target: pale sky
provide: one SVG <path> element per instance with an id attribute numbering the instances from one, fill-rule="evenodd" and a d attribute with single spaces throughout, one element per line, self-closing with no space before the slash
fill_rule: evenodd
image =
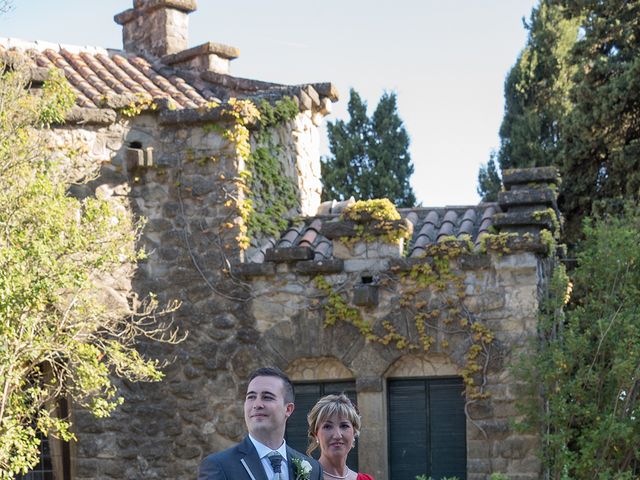
<path id="1" fill-rule="evenodd" d="M 399 113 L 411 138 L 410 150 L 415 169 L 412 184 L 418 200 L 425 206 L 465 205 L 476 204 L 479 200 L 476 190 L 478 168 L 499 145 L 498 131 L 503 113 L 503 81 L 527 39 L 521 18 L 528 18 L 537 0 L 306 0 L 198 0 L 198 10 L 190 15 L 189 47 L 212 41 L 238 47 L 242 53 L 231 65 L 231 75 L 290 84 L 330 81 L 336 85 L 342 97 L 327 120 L 346 119 L 349 88 L 354 87 L 367 102 L 371 114 L 384 90 L 394 91 L 398 94 Z M 13 0 L 14 10 L 0 18 L 0 36 L 68 44 L 122 48 L 121 27 L 113 22 L 113 15 L 133 6 L 133 0 Z M 325 139 L 322 154 L 330 153 Z"/>

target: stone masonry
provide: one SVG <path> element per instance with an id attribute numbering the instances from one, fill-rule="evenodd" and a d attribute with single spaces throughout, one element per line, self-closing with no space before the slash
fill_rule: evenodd
<path id="1" fill-rule="evenodd" d="M 359 225 L 372 234 L 368 236 L 320 202 L 319 126 L 338 95 L 330 84 L 286 86 L 229 76 L 229 62 L 239 54 L 234 48 L 211 43 L 187 49 L 187 15 L 196 8 L 195 0 L 134 0 L 134 8 L 115 16 L 122 26 L 125 51 L 85 50 L 0 41 L 0 55 L 19 53 L 32 59 L 32 88 L 40 87 L 49 67 L 63 70 L 79 98 L 66 123 L 52 130 L 50 144 L 61 148 L 72 144 L 83 162 L 70 164 L 80 179 L 91 173 L 92 181 L 72 189 L 74 195 L 99 195 L 119 203 L 135 217 L 146 219 L 139 244 L 148 254 L 133 273 L 112 280 L 108 287 L 116 304 L 154 292 L 162 305 L 174 300 L 182 302 L 173 319 L 187 337 L 180 345 L 142 344 L 141 352 L 168 362 L 163 382 L 147 384 L 118 383 L 125 404 L 109 419 L 94 419 L 78 407 L 71 410 L 78 441 L 71 444 L 71 479 L 193 479 L 202 456 L 231 446 L 245 435 L 242 406 L 248 375 L 257 366 L 272 364 L 288 372 L 295 381 L 354 380 L 363 421 L 359 467 L 379 480 L 389 480 L 386 381 L 395 378 L 463 376 L 474 336 L 464 329 L 445 335 L 452 322 L 465 320 L 487 330 L 494 338 L 484 375 L 469 375 L 488 397 L 467 399 L 467 479 L 487 480 L 492 472 L 504 472 L 512 480 L 540 479 L 537 437 L 516 432 L 511 426 L 522 391 L 509 367 L 536 332 L 538 309 L 553 261 L 552 236 L 559 228 L 554 191 L 556 173 L 548 168 L 506 172 L 500 202 L 457 210 L 404 209 L 393 227 L 408 232 L 408 241 L 391 240 L 371 225 Z M 300 113 L 269 131 L 283 172 L 296 184 L 298 208 L 289 213 L 292 227 L 279 238 L 255 238 L 247 251 L 237 241 L 243 222 L 235 201 L 244 195 L 239 179 L 246 165 L 225 132 L 230 123 L 210 106 L 236 97 L 274 102 L 286 96 L 294 97 Z M 391 328 L 410 344 L 420 345 L 425 339 L 407 311 L 427 313 L 433 339 L 429 348 L 402 348 L 377 341 Z M 344 315 L 328 326 L 328 297 L 337 294 L 351 312 L 369 326 L 374 335 L 367 339 Z"/>

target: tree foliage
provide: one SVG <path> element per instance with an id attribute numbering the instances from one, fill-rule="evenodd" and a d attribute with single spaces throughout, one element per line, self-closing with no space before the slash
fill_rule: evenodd
<path id="1" fill-rule="evenodd" d="M 500 131 L 501 144 L 497 159 L 500 169 L 553 165 L 557 166 L 563 179 L 559 201 L 559 205 L 567 220 L 565 238 L 571 245 L 579 241 L 581 220 L 598 209 L 619 210 L 626 199 L 638 199 L 640 192 L 640 74 L 640 0 L 589 0 L 578 2 L 567 0 L 542 0 L 530 15 L 528 42 L 505 81 L 505 112 Z M 487 187 L 486 182 L 478 185 L 482 193 L 495 190 L 495 186 Z"/>
<path id="2" fill-rule="evenodd" d="M 322 160 L 323 200 L 338 199 L 342 200 L 352 196 L 362 200 L 378 198 L 388 198 L 399 207 L 411 207 L 417 202 L 409 180 L 414 171 L 409 152 L 409 136 L 397 112 L 397 99 L 395 93 L 383 93 L 371 119 L 367 114 L 367 106 L 356 91 L 351 89 L 348 107 L 350 119 L 347 123 L 339 119 L 334 123 L 328 122 L 328 132 L 330 148 L 332 156 Z"/>
<path id="3" fill-rule="evenodd" d="M 494 202 L 498 200 L 498 194 L 501 189 L 501 179 L 497 169 L 495 159 L 496 155 L 493 151 L 486 165 L 481 165 L 478 177 L 478 182 L 477 193 L 481 196 L 483 201 L 490 202 Z"/>
<path id="4" fill-rule="evenodd" d="M 552 0 L 543 0 L 533 9 L 529 22 L 525 24 L 529 32 L 526 45 L 508 74 L 504 84 L 505 111 L 500 130 L 500 147 L 496 159 L 500 169 L 537 167 L 559 164 L 561 120 L 570 108 L 568 97 L 572 84 L 572 77 L 575 67 L 569 63 L 571 50 L 577 38 L 579 23 L 578 19 L 565 17 L 565 9 Z M 484 176 L 485 170 L 480 170 L 478 192 L 486 200 L 500 188 L 499 176 L 488 177 Z"/>
<path id="5" fill-rule="evenodd" d="M 533 389 L 532 398 L 538 398 L 536 386 L 541 386 L 545 402 L 543 410 L 535 399 L 529 411 L 530 426 L 541 426 L 544 436 L 544 458 L 552 479 L 636 479 L 640 473 L 640 422 L 640 315 L 640 210 L 630 208 L 623 217 L 603 216 L 584 223 L 584 240 L 579 250 L 577 267 L 573 272 L 573 300 L 566 306 L 572 286 L 562 266 L 556 270 L 552 290 L 554 294 L 547 305 L 541 326 L 543 341 L 534 359 L 527 358 L 524 370 Z"/>
<path id="6" fill-rule="evenodd" d="M 569 228 L 575 230 L 580 226 L 579 219 L 597 207 L 615 211 L 628 199 L 638 200 L 640 193 L 640 40 L 640 1 L 614 0 L 601 1 L 590 0 L 582 2 L 563 2 L 568 16 L 585 19 L 580 23 L 583 34 L 573 49 L 572 63 L 577 67 L 570 99 L 573 106 L 563 124 L 563 155 L 562 172 L 567 181 L 562 193 L 562 207 L 569 222 Z"/>
<path id="7" fill-rule="evenodd" d="M 0 79 L 0 478 L 8 479 L 34 465 L 38 457 L 38 433 L 57 435 L 65 439 L 71 438 L 68 419 L 55 417 L 53 412 L 56 399 L 69 398 L 100 416 L 107 416 L 121 401 L 111 380 L 113 375 L 132 380 L 158 380 L 161 376 L 158 361 L 144 358 L 136 349 L 137 340 L 148 337 L 169 341 L 175 340 L 174 332 L 156 322 L 155 302 L 115 304 L 99 285 L 111 275 L 127 276 L 140 253 L 134 248 L 139 228 L 123 206 L 91 196 L 81 200 L 68 195 L 68 187 L 73 181 L 73 156 L 52 148 L 47 136 L 48 124 L 64 119 L 64 113 L 75 100 L 62 74 L 52 72 L 40 95 L 29 93 L 27 70 L 19 65 L 2 65 Z"/>

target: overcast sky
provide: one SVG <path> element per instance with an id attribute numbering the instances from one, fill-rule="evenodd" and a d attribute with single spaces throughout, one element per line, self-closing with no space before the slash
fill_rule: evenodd
<path id="1" fill-rule="evenodd" d="M 521 18 L 528 17 L 537 0 L 253 0 L 198 0 L 198 11 L 190 15 L 189 46 L 211 41 L 238 47 L 242 55 L 231 64 L 231 73 L 237 76 L 291 84 L 330 81 L 336 85 L 342 97 L 327 120 L 347 119 L 346 107 L 350 87 L 354 88 L 366 99 L 371 113 L 385 89 L 398 94 L 399 111 L 411 138 L 411 155 L 416 170 L 411 180 L 418 200 L 425 206 L 464 205 L 477 203 L 476 183 L 478 168 L 499 145 L 498 132 L 503 110 L 503 81 L 527 39 Z M 68 44 L 121 48 L 121 28 L 113 20 L 113 15 L 131 7 L 133 0 L 13 0 L 14 10 L 0 18 L 0 36 Z M 322 154 L 329 154 L 325 140 Z"/>

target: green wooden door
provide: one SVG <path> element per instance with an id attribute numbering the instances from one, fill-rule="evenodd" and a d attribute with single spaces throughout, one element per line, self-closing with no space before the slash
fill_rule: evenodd
<path id="1" fill-rule="evenodd" d="M 429 379 L 389 380 L 388 385 L 389 460 L 390 476 L 393 480 L 414 480 L 416 476 L 425 474 L 437 480 L 447 477 L 456 477 L 460 480 L 466 480 L 466 418 L 464 412 L 464 386 L 461 378 L 439 378 Z"/>
<path id="2" fill-rule="evenodd" d="M 285 437 L 288 445 L 301 452 L 305 453 L 308 445 L 308 431 L 307 414 L 319 399 L 325 395 L 344 393 L 350 398 L 352 402 L 356 403 L 355 381 L 344 381 L 345 382 L 299 383 L 295 383 L 295 410 L 287 422 L 287 425 Z M 356 448 L 352 449 L 347 459 L 347 464 L 352 470 L 357 471 L 358 467 L 357 440 L 356 443 Z M 319 448 L 312 453 L 315 458 L 319 458 Z"/>

